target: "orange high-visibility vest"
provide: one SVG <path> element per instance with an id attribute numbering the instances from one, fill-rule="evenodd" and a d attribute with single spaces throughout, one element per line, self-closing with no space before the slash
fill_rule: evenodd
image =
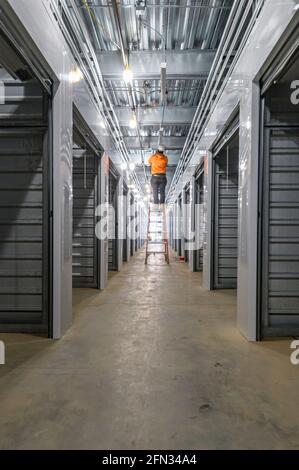
<path id="1" fill-rule="evenodd" d="M 151 165 L 151 169 L 152 175 L 159 174 L 166 174 L 167 170 L 168 161 L 168 157 L 158 152 L 154 154 L 149 158 L 149 164 Z"/>

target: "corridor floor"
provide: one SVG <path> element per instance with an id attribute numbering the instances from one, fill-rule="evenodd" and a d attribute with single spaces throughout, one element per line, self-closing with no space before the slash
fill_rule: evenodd
<path id="1" fill-rule="evenodd" d="M 74 324 L 64 338 L 58 342 L 27 335 L 0 335 L 0 339 L 6 342 L 7 366 L 0 366 L 0 449 L 9 449 L 256 449 L 260 448 L 277 449 L 299 448 L 299 367 L 290 365 L 290 339 L 250 345 L 236 330 L 236 296 L 234 291 L 208 292 L 201 287 L 201 275 L 189 273 L 187 267 L 173 259 L 170 267 L 157 259 L 151 258 L 149 267 L 144 266 L 144 253 L 139 253 L 121 272 L 112 276 L 106 291 L 76 290 L 74 294 Z"/>

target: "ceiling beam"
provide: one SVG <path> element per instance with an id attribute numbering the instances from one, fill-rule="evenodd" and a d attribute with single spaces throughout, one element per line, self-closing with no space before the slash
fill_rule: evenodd
<path id="1" fill-rule="evenodd" d="M 172 106 L 174 107 L 166 107 L 165 109 L 163 121 L 163 126 L 186 126 L 191 124 L 197 107 Z M 158 107 L 146 108 L 138 108 L 137 115 L 138 122 L 140 126 L 160 126 L 162 119 L 163 111 L 163 107 L 159 106 Z M 132 116 L 132 110 L 128 107 L 115 107 L 114 110 L 121 126 L 127 127 Z"/>
<path id="2" fill-rule="evenodd" d="M 192 50 L 177 50 L 167 51 L 166 55 L 167 69 L 167 79 L 172 79 L 176 80 L 185 79 L 207 79 L 214 60 L 216 52 L 213 50 L 200 50 L 194 49 Z M 129 56 L 129 66 L 133 74 L 134 79 L 143 80 L 149 80 L 153 79 L 160 80 L 161 76 L 161 63 L 165 62 L 165 57 L 162 51 L 139 51 L 137 52 L 131 52 Z M 122 80 L 124 68 L 121 54 L 118 50 L 111 52 L 98 52 L 97 55 L 104 80 Z"/>
<path id="3" fill-rule="evenodd" d="M 168 136 L 166 137 L 162 137 L 162 142 L 165 146 L 167 150 L 180 150 L 183 148 L 186 138 L 187 137 L 172 137 Z M 142 145 L 143 149 L 156 149 L 158 145 L 159 137 L 148 136 L 150 137 L 142 137 Z M 125 137 L 124 140 L 127 147 L 131 150 L 139 150 L 140 146 L 139 137 Z"/>

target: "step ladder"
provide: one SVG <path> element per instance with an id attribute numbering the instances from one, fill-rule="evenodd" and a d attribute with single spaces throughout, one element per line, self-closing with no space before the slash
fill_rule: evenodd
<path id="1" fill-rule="evenodd" d="M 146 247 L 145 264 L 148 265 L 148 258 L 152 255 L 156 256 L 160 254 L 164 256 L 166 264 L 170 264 L 169 251 L 168 237 L 167 232 L 166 211 L 165 207 L 162 209 L 154 208 L 150 206 L 148 213 L 148 221 L 147 236 Z"/>

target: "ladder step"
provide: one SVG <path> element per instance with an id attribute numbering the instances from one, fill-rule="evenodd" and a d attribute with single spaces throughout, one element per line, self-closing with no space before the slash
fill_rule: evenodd
<path id="1" fill-rule="evenodd" d="M 148 214 L 148 223 L 147 236 L 146 249 L 145 264 L 147 264 L 148 257 L 152 255 L 161 255 L 165 256 L 165 260 L 168 265 L 169 263 L 169 248 L 167 231 L 166 214 L 165 209 L 159 210 L 154 210 L 150 208 Z"/>

